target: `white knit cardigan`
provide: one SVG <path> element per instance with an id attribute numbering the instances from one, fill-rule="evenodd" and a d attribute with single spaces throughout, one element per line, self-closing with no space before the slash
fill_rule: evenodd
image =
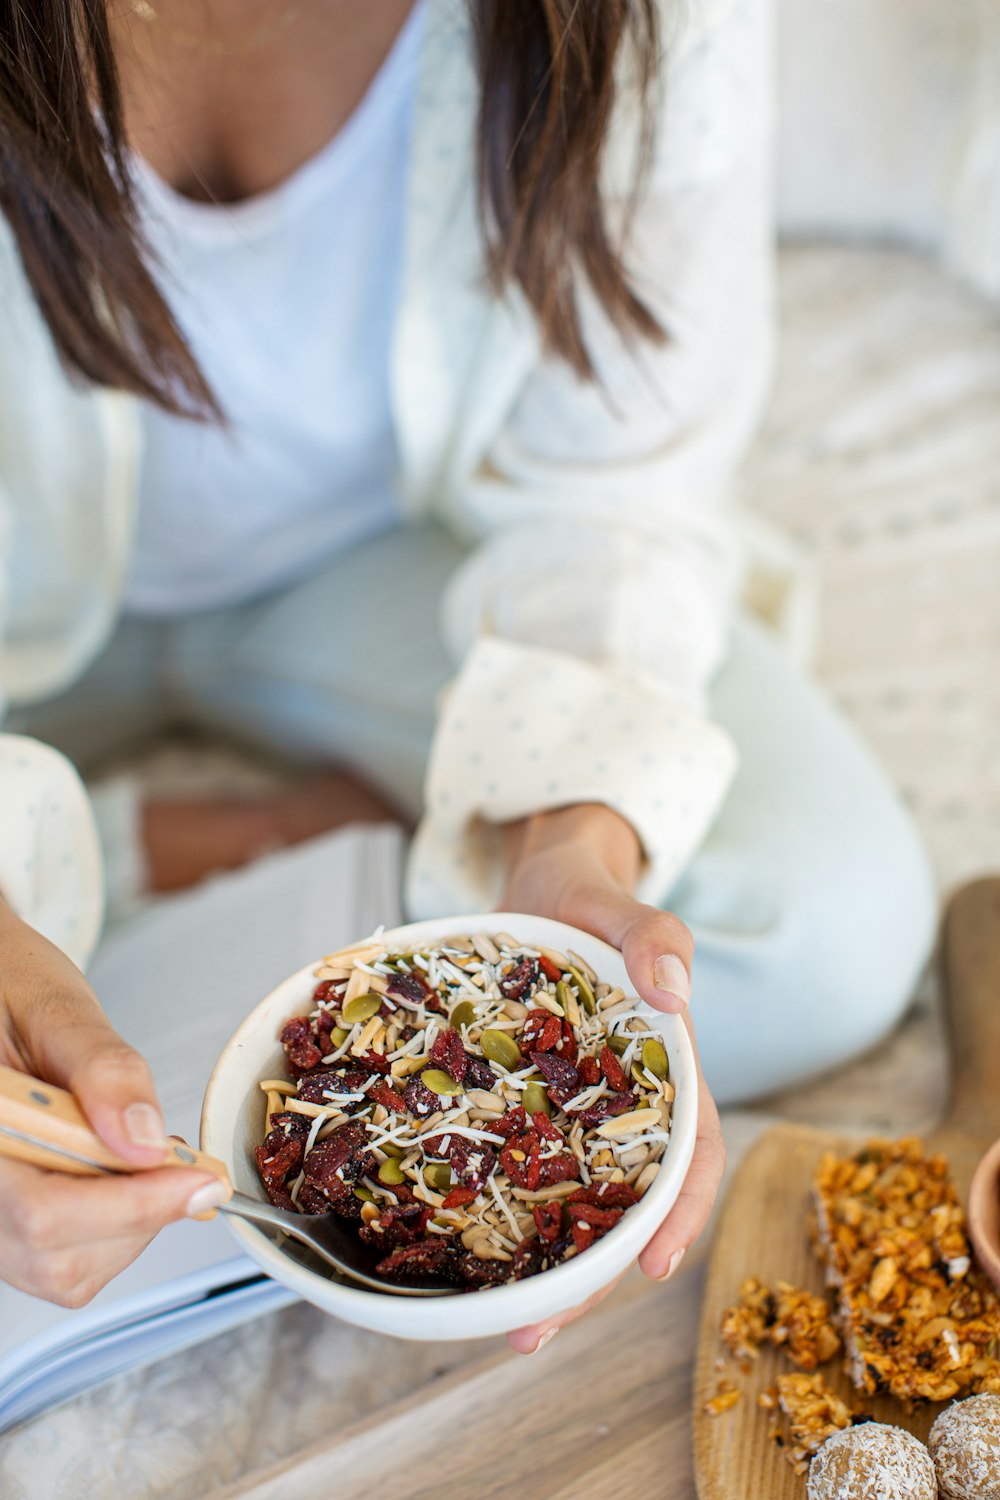
<path id="1" fill-rule="evenodd" d="M 692 0 L 683 8 L 662 0 L 668 37 L 659 147 L 630 252 L 638 281 L 670 331 L 667 345 L 629 353 L 594 307 L 584 302 L 587 329 L 602 385 L 584 385 L 564 366 L 542 356 L 534 320 L 518 295 L 497 301 L 484 288 L 472 159 L 477 87 L 464 0 L 428 0 L 409 182 L 403 287 L 392 353 L 391 386 L 407 514 L 436 517 L 475 544 L 442 600 L 442 621 L 457 666 L 432 750 L 424 817 L 409 860 L 408 903 L 414 915 L 488 906 L 501 880 L 489 826 L 531 811 L 581 800 L 606 802 L 633 822 L 647 852 L 642 892 L 654 899 L 668 889 L 703 838 L 734 772 L 736 749 L 706 713 L 706 687 L 723 657 L 738 565 L 731 482 L 761 409 L 768 377 L 771 321 L 770 28 L 768 0 Z M 8 703 L 36 702 L 76 679 L 106 643 L 118 613 L 134 522 L 142 427 L 135 399 L 75 385 L 65 376 L 26 283 L 9 232 L 0 224 L 0 691 Z M 79 778 L 57 753 L 23 738 L 0 734 L 0 888 L 18 911 L 84 963 L 101 927 L 103 879 L 93 822 Z M 622 198 L 631 172 L 633 120 L 626 101 L 605 160 L 609 199 Z M 531 722 L 530 747 L 511 722 Z"/>

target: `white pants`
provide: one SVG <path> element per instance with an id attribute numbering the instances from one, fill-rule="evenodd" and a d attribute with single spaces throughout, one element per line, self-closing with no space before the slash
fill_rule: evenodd
<path id="1" fill-rule="evenodd" d="M 873 1045 L 904 1011 L 932 943 L 937 911 L 933 883 L 915 827 L 886 776 L 850 726 L 755 623 L 739 622 L 728 663 L 714 686 L 713 712 L 740 748 L 740 771 L 708 839 L 669 896 L 669 906 L 690 926 L 696 939 L 693 1011 L 707 1077 L 720 1103 L 748 1099 L 814 1075 Z M 440 588 L 461 554 L 458 544 L 435 527 L 391 531 L 339 558 L 317 575 L 273 597 L 173 621 L 124 620 L 106 651 L 79 683 L 49 703 L 13 714 L 10 726 L 56 745 L 82 766 L 138 735 L 178 722 L 194 722 L 310 762 L 346 764 L 417 814 L 437 692 L 450 674 L 436 623 Z"/>

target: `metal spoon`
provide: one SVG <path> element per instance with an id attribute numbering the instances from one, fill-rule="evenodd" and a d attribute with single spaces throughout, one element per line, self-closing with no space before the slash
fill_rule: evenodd
<path id="1" fill-rule="evenodd" d="M 435 1277 L 422 1277 L 419 1283 L 390 1282 L 373 1273 L 371 1255 L 366 1253 L 367 1247 L 348 1230 L 334 1214 L 305 1215 L 285 1210 L 235 1191 L 228 1201 L 220 1205 L 220 1211 L 248 1221 L 262 1228 L 276 1230 L 306 1246 L 337 1271 L 371 1290 L 383 1293 L 421 1297 L 455 1294 L 458 1289 L 454 1284 Z"/>
<path id="2" fill-rule="evenodd" d="M 142 1170 L 114 1154 L 91 1129 L 72 1094 L 15 1070 L 0 1065 L 0 1153 L 53 1170 L 76 1175 L 129 1174 Z M 421 1278 L 419 1282 L 390 1282 L 375 1275 L 372 1254 L 333 1214 L 299 1215 L 233 1190 L 226 1164 L 175 1139 L 169 1142 L 164 1164 L 212 1172 L 231 1194 L 219 1211 L 247 1220 L 261 1228 L 276 1230 L 308 1247 L 334 1270 L 371 1290 L 395 1295 L 425 1297 L 457 1293 L 456 1285 L 435 1277 Z M 197 1217 L 213 1218 L 214 1210 Z"/>

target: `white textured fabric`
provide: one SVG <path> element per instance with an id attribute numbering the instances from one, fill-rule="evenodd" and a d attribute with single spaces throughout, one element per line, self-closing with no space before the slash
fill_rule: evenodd
<path id="1" fill-rule="evenodd" d="M 125 609 L 159 616 L 239 602 L 318 568 L 325 558 L 394 523 L 396 455 L 389 392 L 389 355 L 402 255 L 404 190 L 423 10 L 417 5 L 355 113 L 325 148 L 273 191 L 232 205 L 196 203 L 174 192 L 141 161 L 136 163 L 145 230 L 164 290 L 203 372 L 226 414 L 229 425 L 195 424 L 148 405 L 143 412 L 145 439 L 136 536 L 125 594 Z"/>
<path id="2" fill-rule="evenodd" d="M 686 27 L 676 36 L 676 7 L 662 3 L 671 40 L 658 156 L 629 251 L 642 289 L 664 320 L 670 341 L 636 358 L 586 302 L 583 314 L 602 386 L 586 386 L 540 351 L 536 320 L 518 294 L 499 302 L 485 287 L 475 185 L 474 146 L 478 85 L 466 6 L 428 0 L 412 138 L 401 290 L 389 364 L 403 506 L 411 517 L 434 516 L 479 545 L 445 601 L 448 635 L 460 656 L 490 633 L 504 635 L 523 690 L 538 699 L 540 743 L 553 748 L 566 736 L 535 677 L 540 651 L 561 654 L 569 685 L 576 682 L 575 656 L 647 705 L 628 709 L 655 752 L 671 756 L 655 730 L 665 698 L 685 706 L 683 782 L 673 793 L 710 817 L 726 785 L 716 766 L 719 732 L 702 715 L 706 681 L 723 657 L 736 568 L 736 532 L 730 512 L 732 474 L 756 425 L 768 378 L 770 337 L 770 33 L 768 0 L 703 0 L 686 7 Z M 6 512 L 6 578 L 32 580 L 8 597 L 0 678 L 14 701 L 35 699 L 72 679 L 106 639 L 121 603 L 121 575 L 135 518 L 134 458 L 142 434 L 135 402 L 104 403 L 73 388 L 59 367 L 8 240 L 0 266 L 0 306 L 11 309 L 16 340 L 0 339 L 0 511 Z M 453 769 L 467 804 L 449 817 L 450 842 L 432 814 L 416 849 L 435 848 L 435 904 L 456 909 L 472 900 L 464 875 L 465 836 L 483 800 L 479 786 Z M 631 184 L 627 93 L 605 181 L 611 205 L 626 200 Z M 629 774 L 627 757 L 596 782 L 550 747 L 549 779 L 566 775 L 592 800 Z M 658 815 L 637 828 L 653 870 L 659 867 L 663 824 Z M 580 588 L 551 589 L 565 559 L 584 582 Z M 75 537 L 74 548 L 51 549 L 52 532 Z M 40 504 L 49 506 L 45 536 L 33 520 Z M 80 647 L 82 596 L 89 607 L 84 648 Z M 109 470 L 115 471 L 114 507 L 108 501 Z M 514 784 L 500 801 L 520 801 Z M 96 446 L 99 462 L 81 461 Z M 534 548 L 542 535 L 551 556 Z"/>
<path id="3" fill-rule="evenodd" d="M 496 826 L 543 809 L 595 801 L 610 805 L 644 833 L 648 855 L 639 888 L 640 898 L 661 902 L 701 842 L 735 770 L 736 752 L 730 737 L 677 699 L 625 680 L 613 685 L 605 672 L 536 648 L 516 648 L 497 638 L 479 642 L 470 652 L 441 712 L 426 785 L 427 810 L 411 856 L 407 903 L 410 911 L 445 910 L 456 898 L 457 881 L 474 910 L 486 910 L 500 903 L 503 873 Z"/>
<path id="4" fill-rule="evenodd" d="M 100 846 L 90 804 L 76 771 L 62 755 L 35 740 L 17 735 L 0 734 L 0 849 L 2 853 L 0 892 L 14 910 L 27 917 L 32 925 L 82 967 L 88 959 L 99 934 L 104 905 Z"/>

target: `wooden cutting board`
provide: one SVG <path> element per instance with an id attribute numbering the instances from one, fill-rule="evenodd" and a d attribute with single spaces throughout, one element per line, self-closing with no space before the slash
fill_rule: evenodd
<path id="1" fill-rule="evenodd" d="M 779 1278 L 821 1292 L 823 1276 L 807 1242 L 806 1219 L 813 1170 L 823 1150 L 855 1147 L 859 1138 L 784 1124 L 767 1132 L 749 1152 L 730 1188 L 715 1233 L 704 1296 L 693 1390 L 694 1463 L 700 1500 L 805 1500 L 806 1485 L 768 1436 L 768 1414 L 757 1407 L 757 1396 L 793 1365 L 778 1351 L 764 1348 L 748 1376 L 729 1358 L 721 1371 L 719 1328 L 723 1310 L 737 1300 L 740 1283 L 751 1274 L 772 1287 Z M 951 1101 L 944 1124 L 927 1139 L 932 1148 L 946 1153 L 963 1200 L 979 1156 L 1000 1133 L 1000 879 L 990 878 L 966 886 L 953 898 L 945 918 L 942 954 L 945 1011 L 952 1066 Z M 892 1398 L 864 1399 L 862 1405 L 880 1419 L 904 1426 L 923 1439 L 940 1407 L 930 1406 L 909 1416 Z M 713 1418 L 704 1411 L 705 1403 L 716 1391 L 720 1376 L 733 1380 L 743 1394 L 735 1407 Z M 836 1360 L 822 1369 L 827 1380 L 847 1401 L 860 1401 Z M 850 1097 L 844 1097 L 844 1119 L 850 1119 Z"/>

